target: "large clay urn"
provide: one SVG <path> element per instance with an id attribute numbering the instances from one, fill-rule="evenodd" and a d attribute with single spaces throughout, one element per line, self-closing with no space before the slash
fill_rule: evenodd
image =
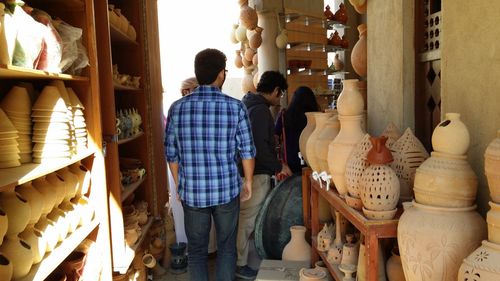
<path id="1" fill-rule="evenodd" d="M 315 112 L 306 112 L 305 114 L 307 119 L 307 123 L 303 130 L 302 131 L 299 138 L 299 148 L 301 153 L 304 160 L 308 163 L 307 153 L 306 148 L 306 144 L 308 139 L 316 127 Z"/>
<path id="2" fill-rule="evenodd" d="M 308 157 L 308 162 L 312 169 L 317 172 L 321 172 L 321 170 L 318 159 L 316 153 L 316 149 L 318 146 L 316 142 L 318 137 L 323 130 L 325 126 L 328 119 L 334 115 L 330 112 L 325 113 L 321 112 L 314 113 L 316 122 L 315 128 L 307 140 L 306 145 L 306 153 Z"/>
<path id="3" fill-rule="evenodd" d="M 347 160 L 357 143 L 362 139 L 365 134 L 361 127 L 362 115 L 346 116 L 339 115 L 339 118 L 341 126 L 339 133 L 329 145 L 328 154 L 328 167 L 334 183 L 337 190 L 342 197 L 347 193 L 347 186 L 345 178 L 345 169 Z"/>
<path id="4" fill-rule="evenodd" d="M 337 101 L 338 114 L 342 116 L 350 116 L 359 115 L 363 113 L 364 105 L 364 100 L 358 88 L 358 84 L 359 80 L 357 79 L 347 79 L 343 81 L 343 88 L 341 93 Z"/>
<path id="5" fill-rule="evenodd" d="M 306 228 L 303 226 L 296 225 L 291 227 L 290 226 L 291 238 L 289 243 L 284 247 L 282 255 L 282 260 L 293 261 L 306 261 L 309 265 L 311 258 L 311 247 L 305 239 Z"/>
<path id="6" fill-rule="evenodd" d="M 316 157 L 319 168 L 318 172 L 324 171 L 328 172 L 328 160 L 327 162 L 328 148 L 329 144 L 331 143 L 338 134 L 340 130 L 340 123 L 338 119 L 338 115 L 334 113 L 335 114 L 326 121 L 325 125 L 317 137 L 316 141 L 315 152 Z"/>
<path id="7" fill-rule="evenodd" d="M 0 193 L 0 206 L 6 214 L 8 218 L 8 225 L 6 235 L 8 237 L 15 237 L 26 228 L 31 218 L 31 210 L 28 201 L 15 191 L 15 187 L 10 187 L 10 188 Z"/>
<path id="8" fill-rule="evenodd" d="M 13 235 L 6 238 L 0 247 L 0 252 L 12 263 L 13 271 L 13 275 L 12 273 L 13 280 L 19 279 L 27 275 L 33 263 L 32 253 L 31 248 L 25 241 L 21 240 L 17 236 Z"/>
<path id="9" fill-rule="evenodd" d="M 436 151 L 456 155 L 464 155 L 467 153 L 470 143 L 470 136 L 467 128 L 460 118 L 460 113 L 445 113 L 445 120 L 441 121 L 436 127 L 433 132 L 431 141 L 432 141 L 433 150 Z"/>
<path id="10" fill-rule="evenodd" d="M 260 27 L 256 27 L 255 29 L 255 33 L 250 36 L 249 39 L 249 46 L 253 49 L 255 50 L 260 47 L 260 46 L 262 42 L 262 33 L 263 29 Z"/>
<path id="11" fill-rule="evenodd" d="M 458 281 L 493 281 L 500 280 L 500 245 L 484 240 L 481 246 L 464 259 L 458 273 Z"/>
<path id="12" fill-rule="evenodd" d="M 351 63 L 353 68 L 358 75 L 364 77 L 367 75 L 367 24 L 360 24 L 358 27 L 359 35 L 359 39 L 356 43 L 352 50 L 351 55 Z"/>
<path id="13" fill-rule="evenodd" d="M 12 264 L 7 257 L 2 254 L 0 254 L 0 277 L 3 279 L 0 279 L 0 280 L 5 281 L 11 280 L 13 272 L 13 268 Z M 1 6 L 0 4 L 0 8 L 1 10 Z"/>
<path id="14" fill-rule="evenodd" d="M 475 211 L 476 206 L 460 208 L 451 208 L 427 206 L 413 202 L 406 208 L 399 221 L 397 235 L 403 268 L 407 281 L 419 281 L 430 280 L 453 281 L 457 280 L 457 274 L 462 260 L 480 245 L 481 241 L 486 238 L 486 224 L 483 218 Z"/>
<path id="15" fill-rule="evenodd" d="M 484 155 L 485 161 L 484 165 L 490 193 L 492 200 L 497 203 L 500 203 L 500 130 L 497 131 L 497 136 L 487 147 Z"/>

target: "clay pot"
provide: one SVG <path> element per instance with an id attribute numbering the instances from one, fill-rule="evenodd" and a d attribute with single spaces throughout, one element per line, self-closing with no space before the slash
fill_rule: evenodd
<path id="1" fill-rule="evenodd" d="M 127 35 L 132 41 L 136 41 L 137 35 L 137 33 L 135 27 L 131 24 L 129 24 L 127 30 L 126 35 L 127 33 Z"/>
<path id="2" fill-rule="evenodd" d="M 352 116 L 346 116 L 340 115 L 339 118 L 341 126 L 339 133 L 329 145 L 328 156 L 328 167 L 334 183 L 337 190 L 342 197 L 347 193 L 347 187 L 345 177 L 345 171 L 347 160 L 351 153 L 354 149 L 358 142 L 362 139 L 365 134 L 361 127 L 362 115 Z"/>
<path id="3" fill-rule="evenodd" d="M 251 71 L 247 70 L 245 70 L 242 81 L 242 91 L 245 93 L 251 92 L 254 93 L 256 92 L 256 89 L 253 83 L 253 76 Z"/>
<path id="4" fill-rule="evenodd" d="M 339 55 L 340 54 L 336 53 L 334 58 L 333 63 L 335 67 L 335 71 L 339 71 L 343 70 L 344 66 L 344 64 L 342 60 L 340 60 Z"/>
<path id="5" fill-rule="evenodd" d="M 348 18 L 346 9 L 344 4 L 342 2 L 339 6 L 339 9 L 335 12 L 334 16 L 336 21 L 337 21 L 345 25 L 347 22 Z"/>
<path id="6" fill-rule="evenodd" d="M 247 61 L 252 61 L 253 57 L 256 53 L 256 51 L 248 46 L 247 46 L 245 50 L 244 57 Z"/>
<path id="7" fill-rule="evenodd" d="M 0 254 L 0 276 L 6 281 L 11 280 L 13 272 L 13 268 L 12 264 L 7 257 L 2 254 Z M 1 3 L 0 3 L 0 12 L 3 10 Z"/>
<path id="8" fill-rule="evenodd" d="M 328 281 L 326 273 L 322 270 L 314 268 L 301 268 L 299 272 L 299 281 Z"/>
<path id="9" fill-rule="evenodd" d="M 483 218 L 475 211 L 476 206 L 461 208 L 455 208 L 433 207 L 413 202 L 412 206 L 406 208 L 399 221 L 397 235 L 404 273 L 407 280 L 429 280 L 456 281 L 461 261 L 480 245 L 481 241 L 486 238 L 486 225 Z"/>
<path id="10" fill-rule="evenodd" d="M 5 212 L 0 208 L 0 245 L 2 244 L 4 237 L 7 231 L 8 225 L 8 218 Z"/>
<path id="11" fill-rule="evenodd" d="M 360 14 L 366 14 L 367 8 L 367 0 L 349 0 L 349 1 L 356 11 Z"/>
<path id="12" fill-rule="evenodd" d="M 306 148 L 307 141 L 311 134 L 314 130 L 316 126 L 315 113 L 316 112 L 306 112 L 305 114 L 307 119 L 307 123 L 303 130 L 302 131 L 299 138 L 299 149 L 306 163 L 308 163 L 307 153 Z"/>
<path id="13" fill-rule="evenodd" d="M 490 143 L 486 149 L 484 156 L 485 159 L 484 166 L 489 188 L 491 198 L 495 203 L 500 203 L 500 130 L 497 130 L 497 138 Z"/>
<path id="14" fill-rule="evenodd" d="M 51 173 L 46 176 L 46 180 L 52 185 L 51 187 L 55 192 L 56 200 L 55 204 L 56 206 L 62 203 L 64 200 L 66 196 L 68 187 L 67 184 L 62 177 L 55 173 Z"/>
<path id="15" fill-rule="evenodd" d="M 362 204 L 360 200 L 360 181 L 364 171 L 370 165 L 366 160 L 367 153 L 372 147 L 369 134 L 365 134 L 361 140 L 356 146 L 348 158 L 346 162 L 345 175 L 346 182 L 346 186 L 348 191 L 348 196 L 346 193 L 346 203 L 350 206 L 356 209 L 361 210 Z M 357 198 L 360 201 L 356 201 Z"/>
<path id="16" fill-rule="evenodd" d="M 364 77 L 367 75 L 367 28 L 366 24 L 360 24 L 358 27 L 359 35 L 359 39 L 356 43 L 352 50 L 351 55 L 351 63 L 353 68 L 358 75 Z"/>
<path id="17" fill-rule="evenodd" d="M 328 171 L 328 163 L 327 159 L 328 151 L 328 146 L 334 139 L 338 134 L 340 130 L 340 123 L 338 119 L 338 115 L 334 113 L 334 115 L 327 120 L 322 130 L 318 134 L 315 144 L 316 144 L 315 149 L 314 149 L 319 169 L 318 171 Z"/>
<path id="18" fill-rule="evenodd" d="M 432 137 L 432 145 L 434 151 L 446 153 L 456 155 L 464 155 L 467 153 L 470 143 L 470 136 L 467 128 L 464 123 L 460 119 L 460 113 L 446 113 L 445 118 L 442 122 L 437 125 L 433 132 Z"/>
<path id="19" fill-rule="evenodd" d="M 358 243 L 354 243 L 352 242 L 353 238 L 352 239 L 352 234 L 346 236 L 351 236 L 351 238 L 346 238 L 347 242 L 343 245 L 341 263 L 343 265 L 349 264 L 350 265 L 357 265 L 359 254 L 359 245 Z"/>
<path id="20" fill-rule="evenodd" d="M 432 152 L 431 157 L 424 161 L 416 170 L 414 185 L 415 198 L 418 203 L 435 206 L 448 207 L 467 207 L 473 205 L 476 197 L 478 182 L 476 175 L 467 161 L 466 156 L 455 155 L 436 152 Z"/>
<path id="21" fill-rule="evenodd" d="M 51 220 L 44 216 L 42 216 L 39 221 L 35 225 L 35 229 L 39 230 L 42 235 L 42 238 L 47 244 L 46 252 L 51 252 L 56 246 L 58 242 L 59 238 L 59 233 L 55 222 Z"/>
<path id="22" fill-rule="evenodd" d="M 24 230 L 28 224 L 31 218 L 31 210 L 28 201 L 15 191 L 15 187 L 11 187 L 6 190 L 0 193 L 0 205 L 3 209 L 8 218 L 8 225 L 7 229 L 6 236 L 10 236 L 14 237 Z"/>
<path id="23" fill-rule="evenodd" d="M 357 85 L 358 79 L 347 79 L 343 81 L 343 89 L 337 101 L 337 108 L 339 115 L 344 116 L 353 116 L 362 114 L 364 106 L 364 101 L 362 96 L 358 89 Z"/>
<path id="24" fill-rule="evenodd" d="M 288 42 L 287 31 L 286 29 L 282 29 L 279 34 L 276 38 L 275 41 L 275 45 L 276 43 L 277 48 L 282 49 L 286 48 Z"/>
<path id="25" fill-rule="evenodd" d="M 316 142 L 319 135 L 323 130 L 326 124 L 327 120 L 333 116 L 333 113 L 328 112 L 328 113 L 317 112 L 312 114 L 316 117 L 314 117 L 316 121 L 316 125 L 314 129 L 307 140 L 305 148 L 308 159 L 308 163 L 314 171 L 318 172 L 318 173 L 322 171 L 319 164 L 317 160 L 316 149 L 318 146 Z"/>
<path id="26" fill-rule="evenodd" d="M 260 47 L 260 46 L 262 42 L 262 33 L 263 29 L 261 27 L 257 27 L 255 28 L 255 32 L 249 39 L 249 46 L 253 49 L 255 50 Z"/>
<path id="27" fill-rule="evenodd" d="M 39 191 L 32 186 L 31 182 L 28 182 L 16 187 L 16 191 L 24 198 L 25 198 L 30 206 L 30 210 L 31 216 L 28 224 L 35 224 L 39 219 L 42 213 L 42 209 L 44 197 Z"/>
<path id="28" fill-rule="evenodd" d="M 238 29 L 238 24 L 233 24 L 232 28 L 229 35 L 230 40 L 233 44 L 237 44 L 238 43 L 238 39 L 237 41 L 235 34 L 237 27 Z"/>
<path id="29" fill-rule="evenodd" d="M 241 25 L 242 25 L 247 29 L 252 30 L 256 28 L 257 26 L 258 19 L 257 12 L 247 4 L 240 7 L 240 19 Z"/>
<path id="30" fill-rule="evenodd" d="M 13 271 L 12 272 L 12 279 L 19 279 L 27 275 L 33 263 L 32 253 L 31 248 L 25 241 L 21 240 L 17 236 L 13 235 L 6 238 L 0 247 L 0 251 L 4 257 L 8 259 L 12 264 Z"/>
<path id="31" fill-rule="evenodd" d="M 243 66 L 241 54 L 241 50 L 236 50 L 236 54 L 234 62 L 236 67 L 238 68 L 242 68 Z"/>
<path id="32" fill-rule="evenodd" d="M 286 245 L 283 250 L 282 256 L 282 260 L 291 261 L 304 261 L 310 264 L 311 254 L 311 247 L 305 239 L 305 235 L 306 229 L 304 226 L 295 225 L 295 226 L 290 227 L 291 236 L 291 240 Z"/>
<path id="33" fill-rule="evenodd" d="M 46 177 L 41 177 L 32 181 L 32 185 L 41 193 L 44 199 L 43 201 L 42 208 L 42 216 L 46 215 L 56 206 L 56 202 L 57 198 L 55 192 L 53 192 L 52 186 L 46 179 Z"/>
<path id="34" fill-rule="evenodd" d="M 325 8 L 324 15 L 326 19 L 330 20 L 334 20 L 334 15 L 329 5 L 328 4 Z"/>
<path id="35" fill-rule="evenodd" d="M 458 273 L 458 280 L 460 281 L 500 280 L 500 245 L 486 241 L 482 241 L 482 245 L 464 259 Z"/>
<path id="36" fill-rule="evenodd" d="M 87 194 L 90 188 L 91 182 L 91 174 L 90 172 L 83 164 L 79 163 L 75 163 L 69 166 L 70 173 L 71 172 L 78 176 L 78 181 L 81 188 L 80 194 L 84 195 Z"/>
<path id="37" fill-rule="evenodd" d="M 338 31 L 334 31 L 336 32 L 332 33 L 328 39 L 328 45 L 339 46 L 340 48 L 342 42 L 341 38 L 338 33 Z"/>
<path id="38" fill-rule="evenodd" d="M 334 280 L 329 271 L 326 265 L 323 261 L 319 260 L 321 261 L 317 261 L 314 265 L 316 270 L 320 270 L 326 273 L 327 280 L 332 281 Z"/>
<path id="39" fill-rule="evenodd" d="M 82 188 L 81 188 L 78 176 L 77 176 L 70 171 L 68 167 L 66 167 L 61 169 L 56 172 L 66 183 L 66 189 L 67 193 L 65 198 L 64 201 L 67 201 L 74 197 L 78 195 L 81 195 Z"/>
<path id="40" fill-rule="evenodd" d="M 244 42 L 248 40 L 246 36 L 246 32 L 247 30 L 241 23 L 236 30 L 235 33 L 235 35 L 236 39 L 240 42 Z"/>
<path id="41" fill-rule="evenodd" d="M 33 264 L 36 264 L 40 262 L 44 256 L 47 248 L 47 243 L 40 231 L 36 229 L 32 226 L 28 226 L 23 232 L 19 234 L 19 237 L 25 241 L 29 245 L 30 245 L 33 256 Z"/>
<path id="42" fill-rule="evenodd" d="M 488 241 L 489 241 L 496 244 L 500 244 L 500 204 L 495 203 L 490 201 L 489 204 L 491 208 L 487 213 L 486 222 L 487 220 L 488 228 Z"/>
<path id="43" fill-rule="evenodd" d="M 87 197 L 81 196 L 83 197 L 76 197 L 71 200 L 71 201 L 74 205 L 76 212 L 80 213 L 81 219 L 78 225 L 85 225 L 91 223 L 92 219 L 94 215 L 94 210 L 93 206 L 89 203 L 89 199 Z"/>
<path id="44" fill-rule="evenodd" d="M 70 233 L 74 232 L 77 228 L 81 219 L 81 218 L 80 214 L 76 211 L 75 207 L 71 202 L 67 201 L 65 201 L 58 206 L 59 209 L 64 212 L 69 224 L 68 232 Z"/>
<path id="45" fill-rule="evenodd" d="M 348 49 L 349 45 L 349 42 L 345 35 L 343 35 L 341 41 L 341 47 L 345 49 Z"/>
<path id="46" fill-rule="evenodd" d="M 58 240 L 59 242 L 63 241 L 66 237 L 69 231 L 69 227 L 70 223 L 65 213 L 61 210 L 57 208 L 54 208 L 46 217 L 54 222 L 55 222 L 56 227 L 58 235 Z"/>
<path id="47" fill-rule="evenodd" d="M 405 278 L 401 261 L 401 258 L 399 254 L 399 250 L 395 247 L 391 252 L 391 256 L 387 261 L 386 266 L 386 270 L 388 281 L 405 281 Z"/>

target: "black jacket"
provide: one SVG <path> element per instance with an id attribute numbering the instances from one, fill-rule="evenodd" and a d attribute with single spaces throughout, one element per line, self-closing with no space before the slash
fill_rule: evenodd
<path id="1" fill-rule="evenodd" d="M 252 130 L 255 147 L 257 152 L 255 160 L 255 165 L 254 174 L 267 174 L 272 175 L 278 172 L 282 169 L 282 165 L 278 159 L 275 149 L 276 145 L 274 135 L 274 121 L 269 108 L 270 105 L 262 95 L 250 93 L 248 93 L 243 97 L 242 101 L 247 107 Z"/>

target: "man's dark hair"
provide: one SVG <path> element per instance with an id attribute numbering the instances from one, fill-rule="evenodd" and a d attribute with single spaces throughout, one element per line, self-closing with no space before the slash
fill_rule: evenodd
<path id="1" fill-rule="evenodd" d="M 262 75 L 256 89 L 258 93 L 268 93 L 272 92 L 277 86 L 280 90 L 286 90 L 288 89 L 288 85 L 286 80 L 284 76 L 278 71 L 267 71 L 262 74 Z"/>
<path id="2" fill-rule="evenodd" d="M 195 74 L 199 84 L 202 85 L 207 85 L 211 84 L 216 80 L 218 73 L 226 67 L 226 61 L 227 59 L 224 53 L 216 49 L 206 49 L 201 51 L 196 55 L 194 69 L 195 67 Z"/>

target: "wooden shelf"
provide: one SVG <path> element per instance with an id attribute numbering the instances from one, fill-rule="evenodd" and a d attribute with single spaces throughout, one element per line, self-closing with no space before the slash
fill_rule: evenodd
<path id="1" fill-rule="evenodd" d="M 303 51 L 316 52 L 331 52 L 342 51 L 347 50 L 344 48 L 332 45 L 315 43 L 300 43 L 296 42 L 294 43 L 289 43 L 287 46 L 287 50 Z"/>
<path id="2" fill-rule="evenodd" d="M 121 139 L 117 141 L 117 144 L 123 144 L 134 140 L 142 136 L 143 134 L 144 136 L 144 132 L 141 132 L 129 138 Z"/>
<path id="3" fill-rule="evenodd" d="M 133 183 L 123 187 L 123 189 L 121 199 L 122 202 L 126 200 L 140 185 L 144 182 L 147 175 L 144 175 L 141 179 L 136 182 Z"/>
<path id="4" fill-rule="evenodd" d="M 9 65 L 0 65 L 0 79 L 56 79 L 60 80 L 83 81 L 89 81 L 88 77 L 77 76 L 73 76 L 68 74 L 56 73 L 52 73 L 40 70 L 26 68 Z"/>
<path id="5" fill-rule="evenodd" d="M 110 24 L 109 26 L 110 28 L 110 32 L 111 42 L 113 43 L 122 44 L 133 45 L 137 46 L 139 44 L 134 40 L 133 40 L 126 34 L 122 31 Z"/>
<path id="6" fill-rule="evenodd" d="M 145 239 L 148 235 L 148 233 L 153 223 L 153 217 L 149 217 L 147 223 L 141 228 L 142 232 L 141 236 L 136 242 L 133 246 L 126 246 L 125 257 L 125 266 L 126 264 L 125 273 L 135 256 L 137 249 L 141 246 Z"/>
<path id="7" fill-rule="evenodd" d="M 333 265 L 328 262 L 327 257 L 324 252 L 318 251 L 316 247 L 317 245 L 317 239 L 316 237 L 312 237 L 312 251 L 315 251 L 328 269 L 333 278 L 337 281 L 342 281 L 344 274 L 339 270 L 338 265 Z"/>
<path id="8" fill-rule="evenodd" d="M 328 20 L 323 17 L 319 16 L 303 15 L 305 14 L 295 13 L 287 13 L 285 14 L 281 14 L 281 15 L 285 20 L 286 23 L 296 22 L 300 22 L 304 25 L 306 26 L 315 25 L 320 25 L 324 28 L 330 30 L 336 28 L 350 28 L 350 26 L 348 26 L 340 22 L 336 21 Z"/>
<path id="9" fill-rule="evenodd" d="M 32 267 L 28 275 L 23 278 L 17 280 L 22 281 L 43 281 L 54 269 L 58 267 L 71 252 L 100 224 L 95 218 L 90 224 L 81 226 L 77 229 L 60 243 L 56 247 L 52 252 L 46 254 L 46 255 L 41 262 L 33 266 Z"/>
<path id="10" fill-rule="evenodd" d="M 126 91 L 141 91 L 144 89 L 140 88 L 136 88 L 128 86 L 121 85 L 116 83 L 113 83 L 113 86 L 115 90 Z"/>
<path id="11" fill-rule="evenodd" d="M 94 154 L 94 151 L 90 150 L 81 153 L 68 160 L 64 161 L 55 162 L 38 164 L 34 163 L 30 163 L 24 164 L 18 167 L 8 168 L 4 169 L 0 169 L 0 192 L 5 190 L 8 187 L 19 185 L 30 181 L 42 176 L 49 174 L 74 163 L 77 162 Z"/>

